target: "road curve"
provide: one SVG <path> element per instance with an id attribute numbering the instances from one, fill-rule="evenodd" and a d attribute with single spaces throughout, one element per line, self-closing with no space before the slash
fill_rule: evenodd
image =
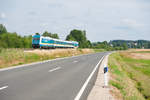
<path id="1" fill-rule="evenodd" d="M 8 70 L 0 71 L 0 100 L 74 100 L 77 95 L 87 79 L 92 72 L 95 67 L 102 58 L 105 55 L 109 53 L 105 52 L 103 53 L 98 53 L 73 57 L 68 57 L 70 58 L 56 60 L 38 64 L 29 65 L 29 66 L 12 69 Z"/>

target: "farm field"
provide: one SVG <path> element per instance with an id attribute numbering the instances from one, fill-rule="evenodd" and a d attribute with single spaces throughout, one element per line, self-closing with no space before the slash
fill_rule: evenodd
<path id="1" fill-rule="evenodd" d="M 150 49 L 139 49 L 135 50 L 133 49 L 131 50 L 118 52 L 111 54 L 109 58 L 110 74 L 111 77 L 109 82 L 112 88 L 111 92 L 117 99 L 118 100 L 150 100 Z"/>

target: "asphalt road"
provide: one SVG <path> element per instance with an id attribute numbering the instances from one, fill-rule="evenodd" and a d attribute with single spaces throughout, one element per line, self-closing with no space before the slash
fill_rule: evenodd
<path id="1" fill-rule="evenodd" d="M 95 67 L 102 57 L 108 53 L 96 53 L 94 54 L 85 55 L 81 56 L 73 57 L 46 62 L 44 63 L 31 65 L 19 68 L 12 69 L 8 70 L 0 71 L 0 100 L 74 100 L 77 95 L 87 79 L 92 72 Z"/>

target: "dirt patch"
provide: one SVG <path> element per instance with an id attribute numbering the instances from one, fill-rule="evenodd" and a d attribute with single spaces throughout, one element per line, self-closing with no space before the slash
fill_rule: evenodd
<path id="1" fill-rule="evenodd" d="M 111 90 L 110 91 L 111 95 L 116 99 L 114 100 L 123 100 L 123 98 L 120 92 L 117 88 L 110 86 Z"/>
<path id="2" fill-rule="evenodd" d="M 150 58 L 150 53 L 144 53 L 130 52 L 122 52 L 121 55 L 131 58 L 136 59 L 142 59 L 149 60 Z"/>
<path id="3" fill-rule="evenodd" d="M 3 62 L 0 58 L 0 66 Z"/>
<path id="4" fill-rule="evenodd" d="M 150 53 L 130 53 L 130 57 L 136 59 L 150 59 Z"/>
<path id="5" fill-rule="evenodd" d="M 128 51 L 150 51 L 150 49 L 131 49 Z"/>
<path id="6" fill-rule="evenodd" d="M 150 51 L 150 49 L 136 49 L 136 51 Z"/>

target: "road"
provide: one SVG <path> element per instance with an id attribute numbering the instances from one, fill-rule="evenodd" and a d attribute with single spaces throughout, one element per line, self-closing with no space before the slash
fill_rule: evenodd
<path id="1" fill-rule="evenodd" d="M 107 54 L 106 52 L 104 53 L 98 53 L 73 57 L 71 57 L 64 59 L 53 60 L 48 62 L 37 64 L 29 65 L 29 66 L 12 69 L 8 70 L 0 71 L 0 100 L 74 100 L 77 95 L 87 79 L 92 72 L 95 67 L 102 58 L 103 56 Z"/>

